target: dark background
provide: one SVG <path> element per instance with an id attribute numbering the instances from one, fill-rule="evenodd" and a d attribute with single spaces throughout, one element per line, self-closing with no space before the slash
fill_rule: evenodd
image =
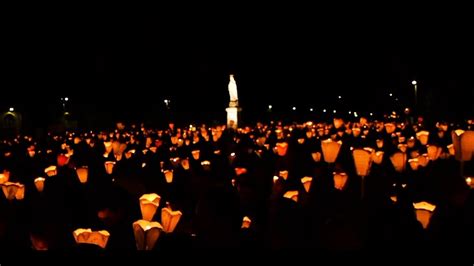
<path id="1" fill-rule="evenodd" d="M 12 21 L 5 34 L 2 56 L 2 96 L 0 102 L 2 110 L 12 106 L 23 114 L 25 127 L 34 128 L 57 123 L 63 112 L 60 97 L 68 97 L 67 112 L 84 127 L 108 127 L 118 119 L 129 121 L 163 122 L 170 114 L 181 122 L 200 121 L 225 121 L 225 109 L 229 99 L 227 87 L 229 73 L 236 74 L 240 103 L 247 121 L 270 117 L 266 109 L 271 103 L 274 114 L 289 112 L 289 118 L 308 118 L 310 108 L 314 108 L 314 117 L 318 118 L 324 109 L 353 110 L 380 113 L 413 105 L 413 78 L 419 82 L 419 111 L 431 116 L 461 119 L 473 114 L 474 85 L 473 81 L 472 20 L 458 8 L 451 10 L 441 8 L 436 12 L 408 7 L 397 10 L 388 7 L 375 11 L 362 8 L 363 12 L 346 9 L 319 7 L 286 9 L 284 5 L 278 12 L 264 9 L 245 12 L 232 10 L 183 13 L 178 9 L 176 14 L 164 17 L 168 10 L 121 13 L 97 12 L 94 16 L 68 20 L 68 14 L 63 14 L 61 19 L 46 17 L 36 20 Z M 170 110 L 165 110 L 164 98 L 171 99 Z M 297 106 L 297 112 L 290 111 L 292 106 Z M 344 97 L 342 102 L 337 99 L 338 94 Z M 389 93 L 396 95 L 390 99 Z"/>

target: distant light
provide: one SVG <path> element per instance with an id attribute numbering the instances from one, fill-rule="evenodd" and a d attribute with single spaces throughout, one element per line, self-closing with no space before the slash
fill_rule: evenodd
<path id="1" fill-rule="evenodd" d="M 356 117 L 357 119 L 358 115 L 357 112 L 354 112 L 354 117 Z"/>
<path id="2" fill-rule="evenodd" d="M 333 110 L 333 113 L 336 113 L 336 110 Z"/>
<path id="3" fill-rule="evenodd" d="M 393 95 L 394 94 L 390 93 L 389 96 L 392 97 Z"/>
<path id="4" fill-rule="evenodd" d="M 14 108 L 12 107 L 10 107 L 9 110 L 10 112 L 14 112 Z"/>
<path id="5" fill-rule="evenodd" d="M 348 110 L 348 114 L 351 114 L 353 112 L 349 111 Z"/>
<path id="6" fill-rule="evenodd" d="M 417 81 L 415 80 L 413 80 L 412 83 L 412 85 L 417 85 Z"/>
<path id="7" fill-rule="evenodd" d="M 170 101 L 167 99 L 165 99 L 164 102 L 166 104 L 168 104 Z"/>
<path id="8" fill-rule="evenodd" d="M 395 97 L 395 101 L 398 101 L 400 99 L 396 98 Z"/>
<path id="9" fill-rule="evenodd" d="M 296 107 L 293 107 L 292 110 L 295 111 L 296 109 Z"/>
<path id="10" fill-rule="evenodd" d="M 338 96 L 339 99 L 342 99 L 342 96 Z"/>
<path id="11" fill-rule="evenodd" d="M 325 114 L 327 110 L 325 109 L 323 109 L 323 111 Z"/>
<path id="12" fill-rule="evenodd" d="M 272 105 L 268 105 L 268 109 L 272 109 Z"/>
<path id="13" fill-rule="evenodd" d="M 67 101 L 70 99 L 67 97 L 65 97 L 64 100 Z"/>
<path id="14" fill-rule="evenodd" d="M 373 113 L 370 113 L 370 116 L 373 116 Z"/>
<path id="15" fill-rule="evenodd" d="M 313 112 L 314 109 L 312 108 L 310 108 L 310 112 Z"/>

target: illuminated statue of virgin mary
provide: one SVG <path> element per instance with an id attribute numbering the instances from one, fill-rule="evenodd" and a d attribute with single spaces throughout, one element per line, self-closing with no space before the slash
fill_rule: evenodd
<path id="1" fill-rule="evenodd" d="M 235 82 L 234 75 L 232 74 L 230 74 L 230 78 L 229 82 L 228 87 L 230 98 L 230 102 L 229 106 L 234 107 L 238 105 L 238 98 L 236 80 Z"/>

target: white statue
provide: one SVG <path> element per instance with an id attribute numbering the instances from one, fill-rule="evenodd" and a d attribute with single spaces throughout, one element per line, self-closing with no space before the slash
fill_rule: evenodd
<path id="1" fill-rule="evenodd" d="M 230 74 L 230 80 L 228 86 L 229 93 L 230 97 L 230 101 L 231 105 L 237 105 L 238 101 L 237 87 L 235 79 L 233 74 Z"/>

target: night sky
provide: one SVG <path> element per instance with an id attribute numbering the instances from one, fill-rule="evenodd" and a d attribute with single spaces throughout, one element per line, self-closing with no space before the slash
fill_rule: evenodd
<path id="1" fill-rule="evenodd" d="M 186 14 L 165 19 L 159 15 L 141 14 L 107 16 L 99 13 L 85 28 L 83 23 L 62 24 L 57 21 L 26 25 L 23 30 L 10 30 L 7 35 L 2 64 L 3 73 L 2 90 L 8 89 L 10 96 L 0 98 L 1 106 L 21 106 L 25 111 L 38 110 L 52 112 L 58 104 L 60 97 L 70 97 L 70 109 L 89 115 L 98 112 L 112 114 L 111 118 L 132 116 L 136 118 L 147 112 L 159 111 L 163 106 L 163 98 L 171 98 L 174 111 L 222 112 L 228 103 L 227 81 L 229 72 L 236 75 L 241 106 L 249 112 L 263 112 L 270 103 L 277 110 L 288 110 L 294 105 L 301 111 L 313 107 L 316 111 L 337 106 L 337 95 L 343 95 L 343 108 L 365 111 L 390 109 L 392 100 L 387 94 L 391 92 L 398 96 L 400 105 L 410 104 L 413 100 L 411 80 L 416 79 L 419 83 L 419 100 L 432 110 L 436 109 L 472 115 L 473 108 L 471 102 L 474 96 L 473 68 L 473 54 L 468 17 L 455 13 L 380 12 L 352 13 L 318 9 L 305 12 L 254 13 L 224 12 L 212 17 L 195 13 L 191 18 Z M 24 93 L 24 88 L 34 88 L 31 94 Z"/>

